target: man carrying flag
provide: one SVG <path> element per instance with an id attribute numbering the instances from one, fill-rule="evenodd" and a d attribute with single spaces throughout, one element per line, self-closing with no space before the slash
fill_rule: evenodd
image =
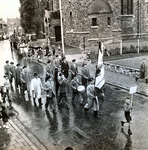
<path id="1" fill-rule="evenodd" d="M 95 77 L 96 77 L 95 82 L 95 87 L 96 95 L 98 98 L 98 99 L 100 98 L 105 99 L 104 90 L 105 83 L 105 79 L 104 74 L 105 74 L 104 70 L 103 59 L 103 51 L 105 48 L 102 42 L 102 41 L 99 42 L 98 55 L 98 60 L 96 68 L 96 72 Z"/>

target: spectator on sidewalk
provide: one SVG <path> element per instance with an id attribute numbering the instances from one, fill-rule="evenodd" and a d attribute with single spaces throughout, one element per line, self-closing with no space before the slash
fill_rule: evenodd
<path id="1" fill-rule="evenodd" d="M 41 79 L 39 78 L 37 73 L 34 73 L 34 77 L 31 81 L 31 87 L 32 95 L 34 103 L 35 105 L 36 103 L 36 97 L 38 99 L 39 105 L 39 106 L 43 105 L 41 97 L 41 89 L 43 89 L 41 81 Z"/>
<path id="2" fill-rule="evenodd" d="M 0 102 L 1 110 L 1 115 L 3 123 L 2 127 L 4 128 L 8 128 L 6 129 L 10 128 L 7 126 L 8 119 L 9 121 L 9 116 L 7 112 L 7 110 L 5 106 L 5 105 Z"/>
<path id="3" fill-rule="evenodd" d="M 148 75 L 146 75 L 147 71 L 146 60 L 144 58 L 140 66 L 140 73 L 138 77 L 137 76 L 135 80 L 137 81 L 139 79 L 145 79 L 147 83 L 148 81 L 146 76 Z"/>
<path id="4" fill-rule="evenodd" d="M 132 118 L 131 117 L 131 113 L 132 109 L 131 102 L 130 98 L 126 98 L 126 100 L 124 106 L 124 113 L 126 121 L 121 121 L 122 128 L 123 127 L 125 123 L 128 123 L 128 134 L 131 135 L 132 133 L 130 127 L 131 122 Z"/>
<path id="5" fill-rule="evenodd" d="M 6 96 L 7 96 L 9 104 L 9 108 L 10 106 L 11 108 L 12 102 L 10 94 L 11 92 L 10 87 L 10 83 L 9 79 L 7 75 L 4 75 L 4 79 L 3 92 L 3 103 L 6 103 L 6 99 L 5 101 Z"/>
<path id="6" fill-rule="evenodd" d="M 93 78 L 90 78 L 89 81 L 89 85 L 87 86 L 87 90 L 88 104 L 87 102 L 85 106 L 84 107 L 86 113 L 89 109 L 93 108 L 94 112 L 94 117 L 97 117 L 98 119 L 99 115 L 98 117 L 99 105 L 98 99 L 95 93 L 95 83 L 94 85 L 95 81 Z"/>

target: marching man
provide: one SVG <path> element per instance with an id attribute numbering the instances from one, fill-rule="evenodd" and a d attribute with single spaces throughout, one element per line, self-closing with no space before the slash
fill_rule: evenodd
<path id="1" fill-rule="evenodd" d="M 98 119 L 99 115 L 98 117 L 99 105 L 98 99 L 95 93 L 95 89 L 94 80 L 95 79 L 91 78 L 89 80 L 89 85 L 87 87 L 87 93 L 88 99 L 88 103 L 86 103 L 85 107 L 84 105 L 85 112 L 92 108 L 93 108 L 94 113 L 94 117 L 97 117 Z"/>
<path id="2" fill-rule="evenodd" d="M 105 99 L 104 90 L 105 82 L 105 78 L 104 76 L 105 74 L 103 62 L 103 51 L 105 48 L 102 42 L 99 42 L 98 57 L 98 63 L 96 67 L 96 71 L 95 75 L 96 79 L 95 84 L 95 89 L 98 99 L 100 98 Z"/>

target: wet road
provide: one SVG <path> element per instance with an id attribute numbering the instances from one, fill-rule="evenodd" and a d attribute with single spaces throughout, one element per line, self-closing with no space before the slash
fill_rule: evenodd
<path id="1" fill-rule="evenodd" d="M 146 97 L 141 97 L 138 95 L 134 95 L 133 108 L 133 117 L 132 126 L 131 128 L 133 133 L 130 137 L 127 133 L 127 126 L 125 126 L 124 130 L 121 130 L 121 126 L 120 121 L 124 120 L 124 116 L 123 107 L 125 97 L 127 97 L 128 93 L 120 89 L 109 86 L 106 86 L 106 101 L 100 101 L 100 105 L 99 118 L 97 119 L 93 117 L 93 112 L 89 111 L 86 115 L 83 109 L 85 102 L 81 105 L 80 105 L 77 97 L 73 103 L 71 103 L 71 95 L 69 90 L 68 96 L 70 103 L 70 109 L 67 108 L 64 102 L 59 106 L 57 106 L 57 114 L 54 114 L 50 108 L 49 111 L 45 111 L 44 104 L 42 107 L 35 106 L 34 105 L 31 99 L 23 96 L 14 89 L 13 90 L 13 106 L 17 111 L 19 113 L 18 118 L 26 128 L 38 138 L 40 142 L 44 144 L 48 149 L 57 149 L 61 150 L 68 146 L 72 147 L 74 149 L 93 149 L 91 150 L 100 149 L 148 149 L 148 127 L 147 129 L 148 121 L 148 102 Z M 34 72 L 38 72 L 44 85 L 44 65 L 29 61 L 23 60 L 17 57 L 14 51 L 10 51 L 9 41 L 3 41 L 0 43 L 1 53 L 1 68 L 0 68 L 3 73 L 3 66 L 7 59 L 11 60 L 15 62 L 15 64 L 19 62 L 22 65 L 27 64 L 32 76 Z M 42 96 L 43 102 L 45 105 L 45 94 L 46 93 L 42 92 Z"/>

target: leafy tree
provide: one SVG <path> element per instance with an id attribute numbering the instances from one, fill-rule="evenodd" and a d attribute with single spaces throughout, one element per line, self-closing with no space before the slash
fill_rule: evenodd
<path id="1" fill-rule="evenodd" d="M 31 33 L 36 33 L 38 38 L 41 37 L 40 31 L 44 31 L 44 9 L 45 9 L 47 4 L 47 0 L 20 0 L 20 5 L 21 5 L 19 10 L 20 12 L 21 25 L 24 30 L 24 32 L 28 34 Z"/>

